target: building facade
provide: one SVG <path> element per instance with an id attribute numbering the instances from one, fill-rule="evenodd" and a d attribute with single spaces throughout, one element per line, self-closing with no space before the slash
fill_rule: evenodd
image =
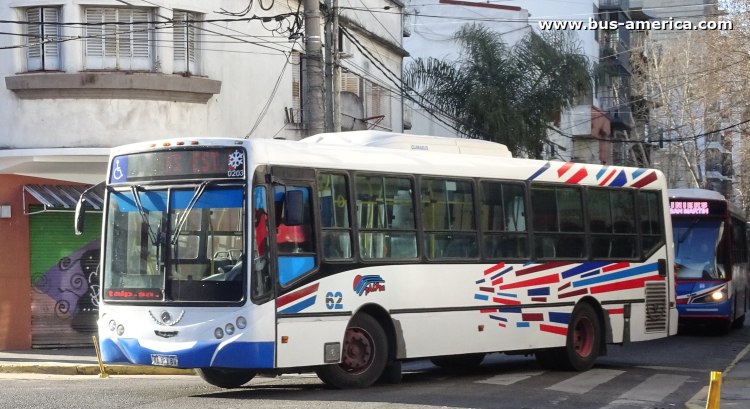
<path id="1" fill-rule="evenodd" d="M 98 280 L 97 269 L 100 239 L 94 227 L 81 237 L 73 235 L 73 209 L 82 189 L 105 179 L 109 148 L 129 143 L 170 138 L 280 138 L 295 140 L 308 136 L 309 104 L 303 2 L 292 1 L 249 2 L 245 0 L 213 1 L 179 0 L 169 2 L 98 0 L 0 0 L 0 30 L 0 73 L 5 87 L 0 87 L 0 295 L 0 350 L 89 344 L 95 327 Z M 396 73 L 401 73 L 402 4 L 395 0 L 382 0 L 367 3 L 378 10 L 391 9 L 391 14 L 378 15 L 356 3 L 340 4 L 341 26 Z M 384 92 L 375 84 L 386 84 L 388 75 L 369 65 L 359 48 L 349 47 L 347 60 L 360 67 L 361 82 L 353 102 L 342 103 L 342 112 L 363 111 L 353 117 L 365 127 L 402 131 L 402 107 L 400 93 Z M 93 201 L 88 226 L 100 224 L 102 201 Z M 333 14 L 322 10 L 321 26 Z"/>

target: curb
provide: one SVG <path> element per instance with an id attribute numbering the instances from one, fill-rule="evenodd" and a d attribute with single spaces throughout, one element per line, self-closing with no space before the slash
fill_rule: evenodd
<path id="1" fill-rule="evenodd" d="M 4 364 L 0 365 L 0 373 L 28 373 L 62 375 L 99 375 L 100 371 L 98 364 L 70 364 L 48 363 L 35 363 L 33 364 Z M 148 366 L 120 365 L 105 365 L 106 372 L 110 375 L 196 375 L 194 369 L 183 369 Z"/>

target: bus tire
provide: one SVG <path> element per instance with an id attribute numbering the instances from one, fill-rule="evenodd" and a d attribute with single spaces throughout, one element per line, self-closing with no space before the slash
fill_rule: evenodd
<path id="1" fill-rule="evenodd" d="M 340 389 L 350 389 L 365 388 L 376 382 L 382 375 L 386 366 L 388 357 L 388 343 L 386 335 L 380 324 L 371 315 L 361 313 L 354 316 L 350 322 L 345 333 L 340 364 L 324 365 L 316 368 L 316 373 L 321 380 L 328 385 Z"/>
<path id="2" fill-rule="evenodd" d="M 257 372 L 252 370 L 236 369 L 201 368 L 196 368 L 195 371 L 202 379 L 212 385 L 222 388 L 228 389 L 237 388 L 245 384 L 254 378 L 257 374 Z"/>
<path id="3" fill-rule="evenodd" d="M 453 369 L 470 369 L 479 366 L 484 359 L 486 354 L 484 353 L 471 353 L 473 354 L 450 355 L 430 358 L 430 361 L 435 365 L 442 368 Z"/>
<path id="4" fill-rule="evenodd" d="M 566 340 L 566 346 L 558 353 L 559 359 L 562 369 L 577 371 L 581 372 L 586 371 L 592 367 L 598 355 L 602 341 L 602 330 L 599 318 L 593 307 L 587 303 L 579 303 L 574 309 L 570 319 Z"/>

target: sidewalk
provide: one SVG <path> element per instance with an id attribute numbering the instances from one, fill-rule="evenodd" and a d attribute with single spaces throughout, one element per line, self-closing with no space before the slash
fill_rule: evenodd
<path id="1" fill-rule="evenodd" d="M 0 373 L 32 373 L 66 375 L 98 375 L 100 371 L 94 347 L 88 348 L 36 349 L 21 351 L 0 351 Z M 110 375 L 193 375 L 196 373 L 191 369 L 181 369 L 150 366 L 128 365 L 113 365 L 105 364 L 105 370 Z"/>
<path id="2" fill-rule="evenodd" d="M 748 345 L 724 371 L 722 374 L 721 397 L 721 401 L 720 405 L 721 409 L 734 408 L 750 408 L 750 352 L 750 345 Z M 686 409 L 702 409 L 706 407 L 708 387 L 707 385 L 685 405 Z M 707 374 L 705 382 L 708 386 L 710 380 Z"/>

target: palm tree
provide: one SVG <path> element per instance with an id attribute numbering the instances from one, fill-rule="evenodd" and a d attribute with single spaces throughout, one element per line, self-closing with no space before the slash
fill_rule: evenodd
<path id="1" fill-rule="evenodd" d="M 456 130 L 465 137 L 489 140 L 504 144 L 516 155 L 526 154 L 534 157 L 540 154 L 551 123 L 563 110 L 572 106 L 577 96 L 590 94 L 592 86 L 592 75 L 588 59 L 583 53 L 576 34 L 568 31 L 531 32 L 512 47 L 505 44 L 499 34 L 478 23 L 463 25 L 453 38 L 460 44 L 462 51 L 459 61 L 449 61 L 432 58 L 414 60 L 404 71 L 404 81 L 420 105 L 428 107 L 436 115 L 451 118 Z"/>

